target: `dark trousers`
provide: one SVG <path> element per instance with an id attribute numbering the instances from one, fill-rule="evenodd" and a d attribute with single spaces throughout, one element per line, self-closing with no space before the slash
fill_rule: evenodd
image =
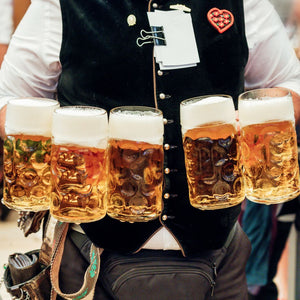
<path id="1" fill-rule="evenodd" d="M 247 289 L 245 273 L 245 266 L 250 253 L 250 243 L 247 237 L 239 225 L 238 226 L 232 240 L 226 249 L 226 253 L 217 270 L 216 284 L 214 290 L 213 296 L 208 295 L 206 300 L 247 300 Z M 67 238 L 60 273 L 60 287 L 63 292 L 69 293 L 76 292 L 82 284 L 83 280 L 83 275 L 88 265 L 88 262 L 82 253 L 88 252 L 88 244 L 82 245 L 81 252 L 75 245 L 70 238 Z M 105 290 L 98 279 L 94 299 L 97 300 L 111 300 L 113 299 Z M 150 294 L 147 300 L 169 300 L 167 291 L 162 291 L 162 295 L 160 299 L 153 299 Z M 138 294 L 132 294 L 132 300 L 136 300 L 140 299 Z M 199 299 L 192 299 L 188 296 L 186 300 L 195 300 Z M 184 300 L 186 299 L 173 299 L 171 300 Z"/>

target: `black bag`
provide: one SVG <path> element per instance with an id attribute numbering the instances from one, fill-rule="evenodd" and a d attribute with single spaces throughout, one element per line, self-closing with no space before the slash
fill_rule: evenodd
<path id="1" fill-rule="evenodd" d="M 167 299 L 178 300 L 186 299 L 193 300 L 202 300 L 207 299 L 207 296 L 213 294 L 216 277 L 217 275 L 216 270 L 218 265 L 225 255 L 226 251 L 222 249 L 202 253 L 201 258 L 189 258 L 183 257 L 180 251 L 171 251 L 143 250 L 136 254 L 130 255 L 122 255 L 104 251 L 101 257 L 101 271 L 99 275 L 100 280 L 103 286 L 113 299 L 124 300 L 133 300 L 137 299 L 150 300 L 163 300 Z"/>

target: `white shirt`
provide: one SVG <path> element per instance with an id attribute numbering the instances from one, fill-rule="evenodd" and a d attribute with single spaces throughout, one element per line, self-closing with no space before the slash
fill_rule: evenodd
<path id="1" fill-rule="evenodd" d="M 62 24 L 59 0 L 33 0 L 25 15 L 14 34 L 0 71 L 0 95 L 33 96 L 51 98 L 56 90 L 57 83 L 61 70 L 61 65 L 59 59 L 60 48 L 62 39 Z M 266 0 L 244 0 L 246 33 L 249 50 L 249 59 L 245 71 L 245 89 L 250 89 L 279 86 L 288 88 L 300 94 L 300 66 L 278 15 L 271 4 Z M 164 227 L 153 236 L 143 248 L 160 249 L 179 249 L 178 245 L 170 233 Z M 5 98 L 0 99 L 0 107 L 6 104 Z"/>
<path id="2" fill-rule="evenodd" d="M 1 7 L 0 14 L 0 44 L 9 44 L 10 39 L 13 31 L 13 0 L 0 0 L 0 9 Z"/>

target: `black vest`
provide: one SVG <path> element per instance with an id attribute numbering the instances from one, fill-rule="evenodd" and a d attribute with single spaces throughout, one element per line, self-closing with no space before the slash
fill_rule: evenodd
<path id="1" fill-rule="evenodd" d="M 240 212 L 240 205 L 226 209 L 211 211 L 202 211 L 192 207 L 189 203 L 180 126 L 179 105 L 182 100 L 199 95 L 218 94 L 230 94 L 236 100 L 239 93 L 243 92 L 244 82 L 244 69 L 249 55 L 245 36 L 243 0 L 161 0 L 153 1 L 149 4 L 149 0 L 76 0 L 72 1 L 60 0 L 63 19 L 63 38 L 60 56 L 62 71 L 58 86 L 58 97 L 61 105 L 88 105 L 102 107 L 108 111 L 116 106 L 135 105 L 154 106 L 154 76 L 158 106 L 167 120 L 164 137 L 165 149 L 165 167 L 170 169 L 170 173 L 165 175 L 164 194 L 164 209 L 160 218 L 146 223 L 126 223 L 115 220 L 107 216 L 99 221 L 80 225 L 96 246 L 127 252 L 136 251 L 162 224 L 169 229 L 181 245 L 186 256 L 203 250 L 219 248 L 223 245 Z M 159 71 L 157 63 L 153 73 L 153 44 L 138 47 L 136 41 L 142 29 L 150 30 L 146 14 L 148 7 L 152 10 L 156 7 L 161 10 L 169 10 L 170 4 L 183 4 L 190 8 L 200 60 L 196 67 L 167 71 Z M 221 34 L 207 21 L 207 12 L 214 7 L 228 10 L 234 15 L 234 25 Z M 128 26 L 127 17 L 132 14 L 136 17 L 136 25 Z"/>

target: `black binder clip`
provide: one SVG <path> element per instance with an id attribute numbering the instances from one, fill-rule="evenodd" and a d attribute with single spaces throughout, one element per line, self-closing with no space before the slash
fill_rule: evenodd
<path id="1" fill-rule="evenodd" d="M 151 31 L 147 31 L 143 29 L 140 32 L 140 37 L 137 38 L 136 42 L 139 47 L 141 47 L 146 44 L 153 43 L 157 46 L 164 46 L 166 45 L 166 41 L 163 28 L 162 26 L 151 26 Z"/>

